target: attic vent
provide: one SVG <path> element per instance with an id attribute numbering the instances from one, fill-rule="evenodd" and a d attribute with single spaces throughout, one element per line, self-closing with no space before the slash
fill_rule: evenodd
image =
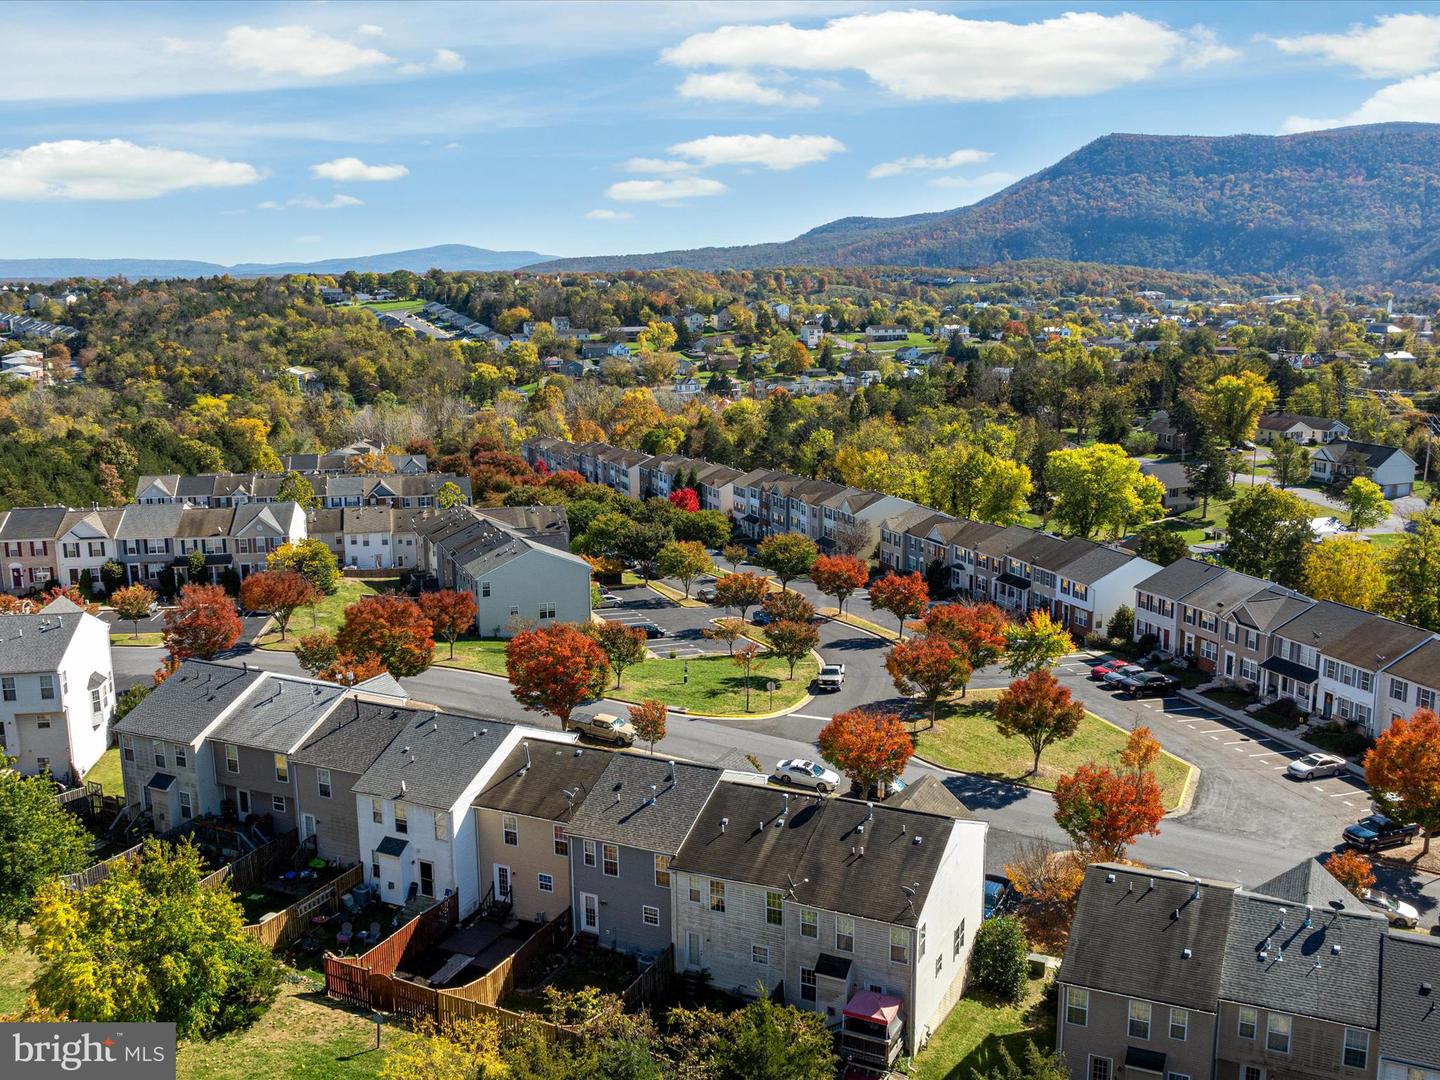
<path id="1" fill-rule="evenodd" d="M 774 827 L 779 828 L 784 828 L 786 821 L 784 815 L 775 818 Z"/>
<path id="2" fill-rule="evenodd" d="M 1108 884 L 1114 884 L 1116 881 L 1116 875 L 1112 873 L 1108 873 L 1106 876 L 1105 881 Z"/>
<path id="3" fill-rule="evenodd" d="M 1331 947 L 1332 955 L 1339 955 L 1342 949 L 1341 945 L 1338 943 L 1333 943 Z"/>
<path id="4" fill-rule="evenodd" d="M 1174 920 L 1178 920 L 1180 916 L 1180 908 L 1176 908 L 1172 910 L 1171 917 L 1172 921 Z"/>
<path id="5" fill-rule="evenodd" d="M 1181 955 L 1183 960 L 1191 959 L 1192 955 L 1192 950 L 1188 948 L 1184 948 Z"/>
<path id="6" fill-rule="evenodd" d="M 725 832 L 728 826 L 728 817 L 722 817 L 720 824 L 720 830 L 723 834 Z"/>
<path id="7" fill-rule="evenodd" d="M 921 845 L 922 841 L 922 836 L 918 834 L 913 837 L 912 843 L 915 847 Z"/>
<path id="8" fill-rule="evenodd" d="M 1432 991 L 1432 984 L 1428 982 L 1423 982 L 1420 986 L 1419 992 L 1421 996 L 1429 996 Z M 1338 945 L 1335 947 L 1338 952 Z"/>

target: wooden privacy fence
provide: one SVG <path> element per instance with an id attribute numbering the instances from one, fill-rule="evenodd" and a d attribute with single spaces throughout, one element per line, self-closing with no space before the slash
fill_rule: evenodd
<path id="1" fill-rule="evenodd" d="M 346 958 L 328 955 L 324 958 L 327 992 L 355 1004 L 384 1009 L 389 1009 L 388 984 L 409 950 L 420 953 L 443 938 L 456 923 L 458 908 L 458 895 L 452 895 L 411 919 L 390 936 L 359 956 Z M 332 991 L 332 977 L 336 988 Z"/>
<path id="2" fill-rule="evenodd" d="M 205 887 L 215 887 L 224 883 L 238 891 L 243 891 L 263 881 L 277 864 L 293 857 L 299 846 L 298 831 L 293 829 L 266 844 L 240 857 L 201 879 L 200 884 Z"/>
<path id="3" fill-rule="evenodd" d="M 138 843 L 132 847 L 115 855 L 80 872 L 62 876 L 60 880 L 69 888 L 83 890 L 99 883 L 107 878 L 111 868 L 121 860 L 133 859 L 138 856 L 143 845 Z"/>
<path id="4" fill-rule="evenodd" d="M 674 977 L 674 947 L 672 943 L 659 957 L 643 970 L 631 984 L 622 991 L 621 996 L 626 1011 L 632 1011 L 644 1006 L 648 1007 L 665 995 Z"/>
<path id="5" fill-rule="evenodd" d="M 521 978 L 535 961 L 563 947 L 570 937 L 570 909 L 567 908 L 562 914 L 536 931 L 522 946 L 480 978 L 464 986 L 441 992 L 442 996 L 494 1006 L 514 988 L 516 980 Z"/>
<path id="6" fill-rule="evenodd" d="M 358 863 L 330 882 L 289 906 L 273 917 L 259 923 L 245 926 L 243 930 L 273 950 L 282 948 L 304 935 L 314 915 L 323 911 L 327 916 L 337 910 L 342 896 L 363 880 L 363 867 Z"/>

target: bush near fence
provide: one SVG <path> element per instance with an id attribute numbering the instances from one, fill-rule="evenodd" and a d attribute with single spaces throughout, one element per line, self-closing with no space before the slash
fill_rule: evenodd
<path id="1" fill-rule="evenodd" d="M 356 864 L 327 884 L 309 894 L 270 918 L 259 923 L 245 926 L 243 930 L 273 950 L 282 948 L 299 938 L 310 928 L 313 916 L 322 909 L 328 917 L 339 909 L 342 896 L 363 881 L 363 866 Z"/>

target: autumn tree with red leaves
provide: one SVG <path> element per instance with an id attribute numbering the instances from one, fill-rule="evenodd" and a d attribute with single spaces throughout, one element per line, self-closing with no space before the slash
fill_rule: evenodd
<path id="1" fill-rule="evenodd" d="M 1120 762 L 1128 768 L 1137 771 L 1143 771 L 1151 769 L 1160 756 L 1162 749 L 1159 743 L 1148 726 L 1141 725 L 1133 729 L 1128 736 L 1126 744 L 1120 755 Z"/>
<path id="2" fill-rule="evenodd" d="M 654 744 L 665 737 L 667 712 L 665 704 L 657 699 L 646 699 L 628 707 L 629 718 L 638 738 L 645 740 L 649 745 L 649 751 L 653 756 Z"/>
<path id="3" fill-rule="evenodd" d="M 1042 752 L 1049 745 L 1074 736 L 1084 716 L 1084 708 L 1072 699 L 1071 691 L 1059 683 L 1049 669 L 1042 669 L 1011 682 L 995 703 L 994 718 L 998 731 L 1006 738 L 1019 737 L 1028 743 L 1034 755 L 1030 775 L 1037 775 Z"/>
<path id="4" fill-rule="evenodd" d="M 993 604 L 945 603 L 929 608 L 919 620 L 921 628 L 926 635 L 947 640 L 963 649 L 976 670 L 996 663 L 1002 656 L 1006 647 L 1006 633 L 1009 623 L 1000 609 Z"/>
<path id="5" fill-rule="evenodd" d="M 340 653 L 330 664 L 315 673 L 316 678 L 348 686 L 352 686 L 378 676 L 386 671 L 384 664 L 379 655 L 360 658 Z"/>
<path id="6" fill-rule="evenodd" d="M 729 654 L 733 656 L 735 641 L 742 637 L 746 629 L 746 625 L 742 620 L 734 618 L 722 618 L 714 621 L 712 625 L 702 630 L 702 636 L 710 640 L 724 641 L 727 645 Z"/>
<path id="7" fill-rule="evenodd" d="M 1334 852 L 1325 859 L 1323 866 L 1345 889 L 1359 898 L 1376 883 L 1372 861 L 1366 856 L 1358 852 L 1347 849 Z"/>
<path id="8" fill-rule="evenodd" d="M 136 584 L 117 589 L 110 595 L 110 603 L 119 619 L 132 622 L 133 636 L 139 637 L 138 622 L 148 617 L 157 597 L 156 592 L 141 584 Z"/>
<path id="9" fill-rule="evenodd" d="M 714 589 L 714 603 L 719 606 L 738 609 L 742 620 L 746 618 L 747 609 L 759 603 L 770 591 L 769 582 L 762 576 L 749 571 L 728 574 L 717 579 Z"/>
<path id="10" fill-rule="evenodd" d="M 433 636 L 446 641 L 449 646 L 449 658 L 454 659 L 456 640 L 474 627 L 477 613 L 477 607 L 473 593 L 467 590 L 438 590 L 419 594 L 418 605 L 430 623 Z"/>
<path id="11" fill-rule="evenodd" d="M 295 647 L 294 654 L 301 667 L 313 676 L 333 665 L 339 656 L 334 635 L 325 629 L 300 636 Z"/>
<path id="12" fill-rule="evenodd" d="M 608 680 L 609 662 L 600 645 L 587 633 L 570 624 L 554 624 L 525 631 L 513 636 L 506 646 L 506 668 L 513 695 L 526 709 L 555 715 L 567 728 L 573 708 L 602 694 Z"/>
<path id="13" fill-rule="evenodd" d="M 96 615 L 100 612 L 100 605 L 85 599 L 82 595 L 78 586 L 73 584 L 67 585 L 57 584 L 51 586 L 41 594 L 37 607 L 43 607 L 58 598 L 67 599 L 89 614 Z"/>
<path id="14" fill-rule="evenodd" d="M 266 571 L 254 572 L 242 582 L 240 588 L 240 602 L 249 610 L 270 613 L 280 631 L 281 641 L 285 641 L 288 624 L 296 610 L 302 606 L 318 602 L 322 595 L 305 576 L 295 571 Z"/>
<path id="15" fill-rule="evenodd" d="M 846 603 L 852 594 L 865 587 L 869 576 L 867 564 L 855 555 L 819 555 L 810 571 L 811 580 L 823 595 L 835 597 L 837 601 L 837 610 L 843 615 Z"/>
<path id="16" fill-rule="evenodd" d="M 598 623 L 590 623 L 584 631 L 595 639 L 606 656 L 609 666 L 615 675 L 615 688 L 619 689 L 622 685 L 623 670 L 627 667 L 645 660 L 648 652 L 646 634 L 639 628 L 612 620 L 603 620 Z"/>
<path id="17" fill-rule="evenodd" d="M 939 703 L 964 689 L 971 676 L 972 668 L 965 654 L 950 643 L 938 638 L 918 637 L 892 647 L 886 659 L 886 667 L 900 693 L 909 695 L 918 693 L 927 706 L 932 728 L 936 721 Z"/>
<path id="18" fill-rule="evenodd" d="M 433 660 L 434 640 L 430 621 L 415 601 L 403 596 L 391 594 L 375 594 L 363 598 L 345 609 L 343 623 L 335 639 L 339 655 L 352 657 L 358 662 L 377 656 L 386 670 L 396 677 L 415 676 L 426 670 Z"/>
<path id="19" fill-rule="evenodd" d="M 176 605 L 166 611 L 164 618 L 164 643 L 171 656 L 178 660 L 195 658 L 208 660 L 235 645 L 243 631 L 243 624 L 232 600 L 219 585 L 188 584 L 183 587 Z"/>
<path id="20" fill-rule="evenodd" d="M 1379 737 L 1364 759 L 1366 779 L 1372 790 L 1372 799 L 1378 805 L 1387 807 L 1387 814 L 1404 821 L 1417 823 L 1424 832 L 1423 854 L 1429 854 L 1432 835 L 1440 825 L 1440 716 L 1430 709 L 1420 709 L 1408 719 L 1395 720 Z"/>
<path id="21" fill-rule="evenodd" d="M 668 497 L 668 502 L 682 512 L 691 513 L 698 511 L 700 507 L 699 496 L 693 488 L 685 487 L 672 491 Z"/>
<path id="22" fill-rule="evenodd" d="M 913 743 L 899 716 L 890 712 L 857 709 L 835 714 L 819 734 L 818 745 L 823 756 L 860 787 L 867 798 L 880 784 L 887 784 L 901 775 L 913 753 Z"/>
<path id="23" fill-rule="evenodd" d="M 1122 861 L 1130 844 L 1141 835 L 1157 835 L 1159 823 L 1164 813 L 1161 790 L 1152 772 L 1145 770 L 1128 770 L 1117 773 L 1104 766 L 1082 764 L 1073 774 L 1059 778 L 1054 795 L 1056 806 L 1055 819 L 1087 861 Z"/>
<path id="24" fill-rule="evenodd" d="M 926 611 L 929 599 L 929 591 L 924 579 L 918 572 L 902 575 L 891 572 L 874 583 L 869 590 L 872 607 L 886 611 L 895 616 L 899 623 L 899 636 L 903 643 L 905 621 Z"/>
<path id="25" fill-rule="evenodd" d="M 812 603 L 802 594 L 795 592 L 775 592 L 771 591 L 761 600 L 760 609 L 774 621 L 787 621 L 809 623 L 815 618 L 816 612 Z"/>

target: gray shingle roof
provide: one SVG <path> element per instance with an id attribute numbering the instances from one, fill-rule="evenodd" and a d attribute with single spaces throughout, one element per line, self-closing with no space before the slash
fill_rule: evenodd
<path id="1" fill-rule="evenodd" d="M 473 801 L 475 806 L 554 821 L 568 821 L 573 815 L 573 809 L 595 789 L 596 782 L 609 763 L 610 753 L 567 744 L 528 739 L 525 744 L 515 747 L 500 766 L 491 780 Z M 566 797 L 565 791 L 573 793 L 571 798 Z"/>
<path id="2" fill-rule="evenodd" d="M 1404 932 L 1392 932 L 1384 939 L 1379 1038 L 1380 1055 L 1431 1070 L 1440 1070 L 1440 992 L 1440 942 Z"/>
<path id="3" fill-rule="evenodd" d="M 291 757 L 295 762 L 357 775 L 365 772 L 408 723 L 412 714 L 411 710 L 387 703 L 371 702 L 357 698 L 339 704 Z"/>
<path id="4" fill-rule="evenodd" d="M 211 736 L 229 743 L 285 754 L 292 752 L 347 692 L 338 685 L 268 673 L 252 686 Z"/>
<path id="5" fill-rule="evenodd" d="M 910 783 L 900 792 L 890 797 L 885 804 L 889 807 L 915 810 L 962 819 L 974 819 L 975 815 L 945 785 L 934 773 L 924 773 L 919 780 Z"/>
<path id="6" fill-rule="evenodd" d="M 26 615 L 0 615 L 0 670 L 7 674 L 27 672 L 52 672 L 57 670 L 83 618 L 88 617 L 81 613 L 56 613 L 48 610 Z"/>
<path id="7" fill-rule="evenodd" d="M 62 523 L 69 512 L 65 507 L 23 507 L 10 510 L 0 525 L 0 539 L 13 541 L 20 540 L 54 539 L 58 534 Z"/>
<path id="8" fill-rule="evenodd" d="M 1244 603 L 1231 609 L 1238 621 L 1267 633 L 1281 626 L 1301 613 L 1315 602 L 1308 598 L 1292 595 L 1278 586 L 1270 586 L 1245 599 Z"/>
<path id="9" fill-rule="evenodd" d="M 611 756 L 604 771 L 572 817 L 569 829 L 573 834 L 650 851 L 673 854 L 678 851 L 717 784 L 722 772 L 717 768 L 676 762 L 673 783 L 670 778 L 670 765 L 666 761 L 617 752 Z M 653 785 L 655 802 L 650 804 Z"/>
<path id="10" fill-rule="evenodd" d="M 1380 617 L 1348 606 L 1329 601 L 1320 601 L 1277 630 L 1280 636 L 1320 650 L 1328 655 L 1331 646 L 1336 646 L 1355 630 L 1381 621 Z"/>
<path id="11" fill-rule="evenodd" d="M 1170 564 L 1136 585 L 1137 590 L 1177 601 L 1207 582 L 1231 572 L 1225 568 L 1185 557 Z"/>
<path id="12" fill-rule="evenodd" d="M 1226 932 L 1237 885 L 1203 880 L 1197 889 L 1192 879 L 1169 873 L 1141 871 L 1110 863 L 1088 866 L 1059 977 L 1060 981 L 1120 995 L 1133 995 L 1197 1010 L 1215 1011 L 1225 958 Z"/>
<path id="13" fill-rule="evenodd" d="M 1067 562 L 1056 571 L 1059 575 L 1079 584 L 1089 585 L 1098 582 L 1110 574 L 1132 562 L 1137 557 L 1133 553 L 1103 546 L 1095 546 Z"/>
<path id="14" fill-rule="evenodd" d="M 1281 874 L 1258 886 L 1252 891 L 1256 893 L 1302 905 L 1322 907 L 1336 900 L 1343 905 L 1352 901 L 1350 895 L 1332 874 L 1325 869 L 1317 858 L 1311 858 L 1302 861 Z"/>
<path id="15" fill-rule="evenodd" d="M 952 830 L 957 827 L 956 817 L 851 800 L 792 794 L 754 784 L 729 782 L 719 785 L 672 864 L 674 869 L 781 889 L 795 902 L 875 920 L 914 925 L 924 905 Z M 901 888 L 913 890 L 913 900 Z"/>
<path id="16" fill-rule="evenodd" d="M 127 505 L 116 533 L 116 539 L 162 539 L 174 537 L 185 508 L 181 504 Z"/>
<path id="17" fill-rule="evenodd" d="M 1211 578 L 1183 597 L 1184 604 L 1222 616 L 1248 598 L 1269 585 L 1267 581 L 1235 571 L 1231 571 Z"/>
<path id="18" fill-rule="evenodd" d="M 1221 998 L 1254 1006 L 1371 1028 L 1377 1025 L 1381 941 L 1387 927 L 1383 916 L 1364 911 L 1352 896 L 1345 911 L 1327 904 L 1316 906 L 1307 928 L 1305 908 L 1289 900 L 1237 891 L 1232 907 L 1220 992 Z"/>
<path id="19" fill-rule="evenodd" d="M 1440 688 L 1440 640 L 1432 640 L 1424 644 L 1388 669 L 1389 673 L 1393 676 L 1412 681 L 1433 688 Z"/>
<path id="20" fill-rule="evenodd" d="M 515 726 L 504 721 L 407 708 L 407 723 L 354 785 L 356 793 L 447 809 L 454 805 Z"/>
<path id="21" fill-rule="evenodd" d="M 178 742 L 191 743 L 230 705 L 262 677 L 260 671 L 197 660 L 187 660 L 163 683 L 152 692 L 116 725 L 116 730 L 123 733 Z"/>

